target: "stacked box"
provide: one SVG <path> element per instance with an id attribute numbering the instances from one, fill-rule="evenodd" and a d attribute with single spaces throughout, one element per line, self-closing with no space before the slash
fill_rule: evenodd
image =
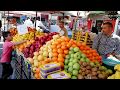
<path id="1" fill-rule="evenodd" d="M 47 63 L 49 64 L 42 65 L 40 68 L 40 70 L 41 78 L 46 79 L 49 74 L 51 74 L 55 73 L 59 71 L 61 71 L 61 67 L 59 63 Z"/>
<path id="2" fill-rule="evenodd" d="M 72 76 L 68 73 L 64 71 L 62 71 L 52 74 L 48 75 L 47 78 L 48 79 L 70 79 L 71 77 Z"/>

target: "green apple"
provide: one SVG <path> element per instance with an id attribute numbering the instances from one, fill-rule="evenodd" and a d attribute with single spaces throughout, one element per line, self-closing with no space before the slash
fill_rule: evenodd
<path id="1" fill-rule="evenodd" d="M 72 51 L 75 49 L 72 47 L 71 46 L 69 50 Z"/>
<path id="2" fill-rule="evenodd" d="M 78 59 L 73 59 L 73 61 L 72 61 L 74 64 L 78 62 Z"/>
<path id="3" fill-rule="evenodd" d="M 74 54 L 71 54 L 71 58 L 74 58 Z"/>
<path id="4" fill-rule="evenodd" d="M 81 54 L 81 57 L 83 58 L 87 57 L 83 54 Z"/>
<path id="5" fill-rule="evenodd" d="M 73 69 L 78 70 L 80 69 L 80 65 L 77 63 L 76 62 L 73 66 Z"/>
<path id="6" fill-rule="evenodd" d="M 74 52 L 76 52 L 80 51 L 78 47 L 75 47 L 74 50 Z"/>
<path id="7" fill-rule="evenodd" d="M 81 58 L 80 61 L 84 62 L 87 61 L 83 58 Z"/>
<path id="8" fill-rule="evenodd" d="M 66 55 L 66 58 L 69 59 L 70 58 L 69 55 Z"/>
<path id="9" fill-rule="evenodd" d="M 76 52 L 74 55 L 74 58 L 78 58 L 78 54 Z"/>
<path id="10" fill-rule="evenodd" d="M 64 67 L 65 71 L 66 70 L 69 68 L 66 64 Z"/>
<path id="11" fill-rule="evenodd" d="M 69 51 L 69 54 L 74 54 L 74 52 L 73 51 Z"/>
<path id="12" fill-rule="evenodd" d="M 69 67 L 68 70 L 68 72 L 72 73 L 73 72 L 73 68 L 71 67 Z"/>
<path id="13" fill-rule="evenodd" d="M 79 75 L 78 74 L 78 70 L 73 70 L 72 74 L 75 76 Z"/>
<path id="14" fill-rule="evenodd" d="M 87 57 L 85 61 L 87 62 L 91 62 L 90 61 Z"/>
<path id="15" fill-rule="evenodd" d="M 76 76 L 72 76 L 71 79 L 77 79 L 77 77 Z"/>
<path id="16" fill-rule="evenodd" d="M 65 64 L 66 66 L 69 62 L 68 58 L 67 60 L 66 58 L 64 62 Z"/>
<path id="17" fill-rule="evenodd" d="M 71 63 L 74 59 L 75 58 L 70 58 L 69 62 L 70 61 Z"/>
<path id="18" fill-rule="evenodd" d="M 73 62 L 69 62 L 68 66 L 71 67 L 73 66 Z"/>

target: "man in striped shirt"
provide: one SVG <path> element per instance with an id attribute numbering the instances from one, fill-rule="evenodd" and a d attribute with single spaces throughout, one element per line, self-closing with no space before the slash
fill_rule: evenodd
<path id="1" fill-rule="evenodd" d="M 112 31 L 113 26 L 112 23 L 108 22 L 104 23 L 103 22 L 102 31 L 102 32 L 97 35 L 94 39 L 93 45 L 93 49 L 96 49 L 101 56 L 105 58 L 107 55 L 119 55 L 120 53 L 120 37 L 116 35 L 113 34 Z"/>

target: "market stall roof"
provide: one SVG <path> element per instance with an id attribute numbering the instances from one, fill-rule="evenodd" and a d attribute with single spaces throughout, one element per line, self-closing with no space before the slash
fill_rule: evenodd
<path id="1" fill-rule="evenodd" d="M 89 11 L 89 13 L 87 17 L 92 18 L 96 16 L 97 15 L 105 15 L 105 11 Z"/>

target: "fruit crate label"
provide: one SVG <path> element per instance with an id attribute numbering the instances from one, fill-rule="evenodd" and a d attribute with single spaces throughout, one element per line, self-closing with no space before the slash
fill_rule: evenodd
<path id="1" fill-rule="evenodd" d="M 65 74 L 63 73 L 56 73 L 54 74 L 49 75 L 52 77 L 50 78 L 57 79 L 64 79 L 69 77 Z"/>
<path id="2" fill-rule="evenodd" d="M 55 67 L 59 66 L 56 64 L 46 64 L 46 66 L 45 64 L 43 68 L 47 68 L 46 69 Z"/>

